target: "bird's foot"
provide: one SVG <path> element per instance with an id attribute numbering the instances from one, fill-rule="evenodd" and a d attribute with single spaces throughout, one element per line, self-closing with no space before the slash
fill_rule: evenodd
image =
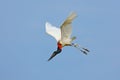
<path id="1" fill-rule="evenodd" d="M 82 52 L 86 55 L 87 55 L 87 52 L 83 50 L 79 50 Z"/>
<path id="2" fill-rule="evenodd" d="M 87 49 L 85 48 L 81 48 L 84 50 L 88 52 L 91 52 Z"/>

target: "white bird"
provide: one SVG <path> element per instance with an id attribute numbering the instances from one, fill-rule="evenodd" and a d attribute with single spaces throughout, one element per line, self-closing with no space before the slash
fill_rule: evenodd
<path id="1" fill-rule="evenodd" d="M 62 51 L 62 48 L 65 46 L 71 46 L 75 47 L 85 54 L 88 54 L 86 53 L 90 51 L 89 50 L 85 48 L 81 47 L 77 44 L 72 43 L 72 41 L 76 39 L 76 37 L 71 37 L 72 31 L 72 25 L 71 24 L 74 18 L 77 16 L 76 13 L 72 12 L 74 13 L 70 14 L 60 27 L 61 28 L 58 28 L 52 25 L 48 22 L 47 21 L 45 25 L 46 27 L 46 33 L 50 35 L 54 38 L 56 39 L 57 43 L 57 50 L 53 52 L 53 53 L 49 59 L 48 58 L 48 62 L 50 60 Z"/>

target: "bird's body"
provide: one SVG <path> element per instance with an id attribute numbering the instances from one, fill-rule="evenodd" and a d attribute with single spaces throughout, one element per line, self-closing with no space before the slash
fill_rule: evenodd
<path id="1" fill-rule="evenodd" d="M 50 35 L 56 39 L 58 48 L 57 47 L 57 51 L 54 51 L 54 52 L 48 60 L 49 61 L 50 60 L 59 53 L 61 52 L 63 47 L 66 46 L 73 46 L 77 48 L 79 48 L 79 46 L 77 46 L 71 42 L 77 38 L 75 37 L 71 37 L 72 31 L 72 25 L 71 24 L 74 18 L 77 16 L 76 13 L 72 13 L 72 14 L 67 17 L 67 18 L 60 27 L 61 28 L 58 28 L 54 26 L 53 27 L 50 23 L 46 22 L 46 32 Z M 87 52 L 85 51 L 90 52 L 88 51 L 84 49 L 85 54 Z M 84 50 L 79 49 L 82 51 Z"/>

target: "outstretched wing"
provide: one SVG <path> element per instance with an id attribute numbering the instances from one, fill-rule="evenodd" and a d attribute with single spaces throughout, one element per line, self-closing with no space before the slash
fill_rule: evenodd
<path id="1" fill-rule="evenodd" d="M 58 42 L 61 38 L 61 32 L 60 28 L 58 28 L 52 25 L 48 22 L 47 21 L 45 25 L 46 27 L 46 33 L 47 33 L 57 40 Z"/>
<path id="2" fill-rule="evenodd" d="M 72 14 L 67 17 L 67 18 L 61 26 L 60 29 L 61 27 L 61 40 L 63 41 L 70 38 L 72 31 L 72 25 L 71 24 L 74 18 L 77 16 L 76 13 L 72 13 Z"/>

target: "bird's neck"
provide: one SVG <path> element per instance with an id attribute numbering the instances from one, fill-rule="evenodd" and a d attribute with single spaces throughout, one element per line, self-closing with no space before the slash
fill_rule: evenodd
<path id="1" fill-rule="evenodd" d="M 62 45 L 59 41 L 57 44 L 57 45 L 59 49 L 62 49 Z"/>

